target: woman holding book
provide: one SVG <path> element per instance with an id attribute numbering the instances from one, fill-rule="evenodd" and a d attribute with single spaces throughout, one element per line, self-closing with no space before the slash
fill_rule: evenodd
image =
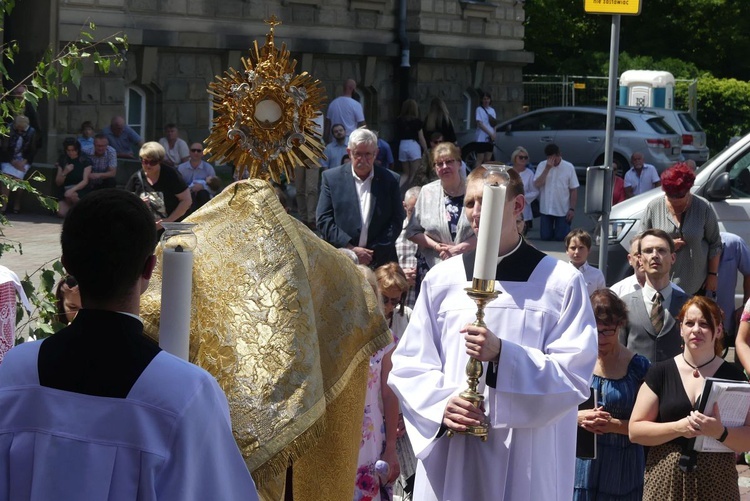
<path id="1" fill-rule="evenodd" d="M 591 386 L 599 393 L 595 409 L 578 411 L 578 426 L 597 435 L 597 457 L 593 459 L 576 459 L 576 468 L 574 501 L 611 499 L 637 501 L 641 500 L 643 487 L 644 457 L 643 447 L 632 443 L 628 436 L 629 420 L 639 388 L 649 367 L 649 362 L 646 358 L 631 351 L 619 342 L 618 334 L 628 321 L 626 305 L 616 294 L 606 288 L 595 291 L 590 298 L 598 330 L 598 355 Z"/>
<path id="2" fill-rule="evenodd" d="M 715 302 L 703 296 L 694 296 L 685 303 L 678 317 L 685 350 L 672 359 L 656 363 L 651 367 L 639 392 L 630 421 L 630 440 L 649 447 L 644 482 L 644 500 L 740 500 L 734 452 L 694 452 L 692 439 L 702 436 L 717 440 L 736 452 L 750 450 L 750 419 L 746 419 L 743 426 L 727 427 L 722 424 L 718 406 L 699 412 L 696 408 L 701 396 L 706 378 L 712 377 L 736 381 L 746 381 L 744 372 L 721 358 L 723 331 L 722 312 Z"/>

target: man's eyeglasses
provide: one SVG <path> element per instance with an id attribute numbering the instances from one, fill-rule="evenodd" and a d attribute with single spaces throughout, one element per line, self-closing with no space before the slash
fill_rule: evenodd
<path id="1" fill-rule="evenodd" d="M 371 152 L 354 152 L 353 151 L 352 156 L 357 159 L 361 159 L 363 158 L 368 160 L 372 159 L 375 155 Z"/>
<path id="2" fill-rule="evenodd" d="M 449 167 L 455 165 L 457 161 L 454 159 L 450 159 L 448 160 L 435 162 L 434 165 L 436 167 Z"/>
<path id="3" fill-rule="evenodd" d="M 390 304 L 395 307 L 396 306 L 400 303 L 401 299 L 400 297 L 396 298 L 390 298 L 388 297 L 383 295 L 382 297 L 382 301 L 384 305 Z"/>
<path id="4" fill-rule="evenodd" d="M 201 153 L 204 151 L 201 149 L 190 149 L 191 152 Z"/>
<path id="5" fill-rule="evenodd" d="M 146 165 L 155 166 L 159 164 L 161 162 L 158 160 L 154 160 L 145 158 L 141 158 L 141 163 Z"/>

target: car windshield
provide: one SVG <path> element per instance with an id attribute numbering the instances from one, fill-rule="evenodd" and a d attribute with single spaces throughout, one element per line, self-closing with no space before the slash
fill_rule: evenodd
<path id="1" fill-rule="evenodd" d="M 647 120 L 647 122 L 652 128 L 655 132 L 662 134 L 676 134 L 673 128 L 661 117 L 654 117 Z"/>

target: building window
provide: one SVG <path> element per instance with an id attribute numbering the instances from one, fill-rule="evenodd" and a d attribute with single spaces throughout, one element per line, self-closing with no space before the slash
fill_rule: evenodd
<path id="1" fill-rule="evenodd" d="M 461 123 L 461 130 L 464 131 L 471 130 L 473 122 L 472 105 L 472 96 L 467 92 L 463 92 L 462 97 L 463 109 L 463 113 L 464 117 Z"/>
<path id="2" fill-rule="evenodd" d="M 131 127 L 136 133 L 143 137 L 145 131 L 146 115 L 146 96 L 144 92 L 136 87 L 127 86 L 125 96 L 125 112 L 127 125 Z"/>

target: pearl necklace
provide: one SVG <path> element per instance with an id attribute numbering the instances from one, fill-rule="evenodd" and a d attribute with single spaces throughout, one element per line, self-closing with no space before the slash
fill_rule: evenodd
<path id="1" fill-rule="evenodd" d="M 716 357 L 716 355 L 714 355 L 712 359 L 705 363 L 701 365 L 696 366 L 692 364 L 685 359 L 684 353 L 683 352 L 682 357 L 686 364 L 690 366 L 693 370 L 692 374 L 694 378 L 699 378 L 700 374 L 699 369 L 704 367 L 713 362 Z"/>

